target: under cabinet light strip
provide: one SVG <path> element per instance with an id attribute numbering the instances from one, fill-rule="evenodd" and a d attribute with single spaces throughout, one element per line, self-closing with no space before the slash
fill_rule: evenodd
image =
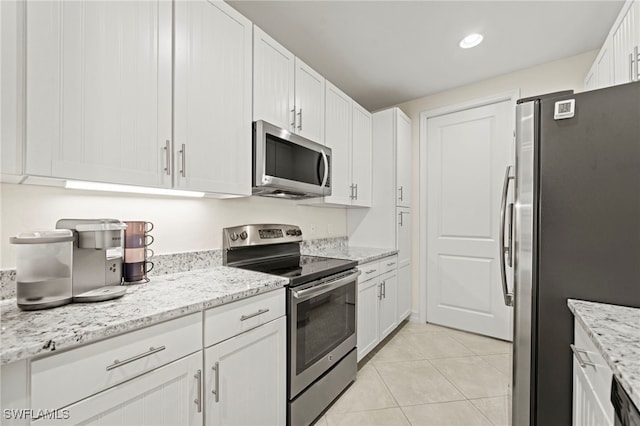
<path id="1" fill-rule="evenodd" d="M 70 189 L 92 190 L 99 191 L 133 193 L 155 195 L 161 195 L 187 197 L 204 197 L 205 193 L 203 192 L 179 190 L 162 188 L 158 188 L 135 186 L 128 185 L 110 184 L 97 182 L 81 181 L 67 180 L 65 183 L 65 188 Z"/>

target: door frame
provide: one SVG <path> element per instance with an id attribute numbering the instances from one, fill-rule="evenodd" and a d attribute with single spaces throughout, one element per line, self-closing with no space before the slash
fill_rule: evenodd
<path id="1" fill-rule="evenodd" d="M 514 131 L 516 122 L 515 111 L 516 102 L 520 97 L 520 89 L 518 88 L 492 95 L 434 109 L 422 111 L 420 115 L 419 132 L 419 212 L 419 272 L 419 321 L 424 324 L 427 319 L 427 248 L 427 237 L 426 232 L 428 224 L 427 211 L 427 201 L 428 197 L 427 184 L 428 176 L 427 167 L 428 163 L 427 150 L 428 119 L 448 114 L 489 105 L 506 101 L 511 101 L 513 108 L 512 122 Z"/>

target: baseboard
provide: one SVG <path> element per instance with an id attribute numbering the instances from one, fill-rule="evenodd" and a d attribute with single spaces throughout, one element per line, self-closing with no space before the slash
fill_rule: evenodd
<path id="1" fill-rule="evenodd" d="M 412 322 L 420 322 L 420 316 L 418 311 L 412 311 L 409 317 L 409 321 Z"/>

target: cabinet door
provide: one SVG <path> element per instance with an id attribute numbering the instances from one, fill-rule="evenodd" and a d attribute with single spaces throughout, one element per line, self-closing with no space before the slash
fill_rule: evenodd
<path id="1" fill-rule="evenodd" d="M 179 425 L 202 425 L 203 418 L 202 391 L 202 351 L 189 356 L 149 372 L 129 381 L 85 399 L 68 407 L 68 418 L 60 423 L 66 425 L 87 424 L 110 424 L 138 426 Z"/>
<path id="2" fill-rule="evenodd" d="M 205 365 L 206 425 L 284 425 L 286 421 L 286 317 L 280 318 L 211 347 L 205 350 Z"/>
<path id="3" fill-rule="evenodd" d="M 287 130 L 294 131 L 294 105 L 295 59 L 294 55 L 256 26 L 254 26 L 254 48 L 253 89 L 253 121 L 264 120 L 272 124 Z"/>
<path id="4" fill-rule="evenodd" d="M 612 425 L 611 421 L 597 397 L 595 392 L 590 384 L 584 371 L 573 355 L 573 426 L 595 426 Z"/>
<path id="5" fill-rule="evenodd" d="M 295 60 L 295 119 L 296 133 L 315 142 L 324 143 L 325 107 L 324 103 L 325 97 L 325 79 L 319 74 L 303 62 L 297 58 Z"/>
<path id="6" fill-rule="evenodd" d="M 407 265 L 398 269 L 398 288 L 397 292 L 398 302 L 398 322 L 402 321 L 410 316 L 411 312 L 411 296 L 412 292 L 411 277 L 411 265 Z"/>
<path id="7" fill-rule="evenodd" d="M 372 203 L 372 123 L 371 114 L 359 105 L 353 102 L 352 127 L 352 179 L 354 186 L 355 197 L 352 203 L 354 205 L 364 207 L 371 207 Z"/>
<path id="8" fill-rule="evenodd" d="M 411 261 L 411 216 L 409 208 L 398 207 L 396 216 L 397 224 L 396 230 L 398 255 L 398 267 L 401 268 L 409 265 Z"/>
<path id="9" fill-rule="evenodd" d="M 227 194 L 251 195 L 251 162 L 252 54 L 252 23 L 223 1 L 192 0 L 175 2 L 174 114 L 175 186 L 179 188 Z"/>
<path id="10" fill-rule="evenodd" d="M 639 48 L 639 43 L 640 23 L 637 16 L 638 0 L 634 2 L 627 2 L 623 8 L 622 17 L 616 21 L 616 25 L 612 31 L 613 69 L 614 67 L 613 83 L 617 85 L 637 80 L 638 67 L 633 56 L 634 54 L 634 48 Z"/>
<path id="11" fill-rule="evenodd" d="M 401 111 L 397 109 L 396 133 L 397 171 L 397 197 L 396 206 L 410 207 L 411 203 L 412 160 L 411 155 L 411 120 Z"/>
<path id="12" fill-rule="evenodd" d="M 377 277 L 366 281 L 358 283 L 357 320 L 357 360 L 360 361 L 376 346 L 379 341 L 378 337 L 379 333 L 379 306 L 381 298 L 381 291 L 379 279 Z"/>
<path id="13" fill-rule="evenodd" d="M 26 2 L 26 142 L 26 174 L 150 186 L 171 186 L 165 172 L 165 145 L 171 138 L 171 3 L 162 0 L 137 2 L 79 1 L 70 2 L 60 0 L 43 2 Z"/>
<path id="14" fill-rule="evenodd" d="M 324 202 L 347 205 L 351 205 L 354 194 L 353 183 L 351 176 L 351 143 L 352 121 L 352 100 L 345 94 L 333 85 L 327 81 L 326 85 L 325 114 L 325 145 L 331 148 L 331 175 L 332 195 L 324 198 Z"/>
<path id="15" fill-rule="evenodd" d="M 397 324 L 398 315 L 397 314 L 397 272 L 393 271 L 380 276 L 380 284 L 382 288 L 382 298 L 380 302 L 379 319 L 379 340 L 382 340 L 394 330 Z"/>

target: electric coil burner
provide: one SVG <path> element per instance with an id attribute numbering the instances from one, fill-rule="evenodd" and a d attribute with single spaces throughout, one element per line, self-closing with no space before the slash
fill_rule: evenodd
<path id="1" fill-rule="evenodd" d="M 241 226 L 223 229 L 223 265 L 276 275 L 290 280 L 286 293 L 287 301 L 288 404 L 287 421 L 290 425 L 308 425 L 355 379 L 357 370 L 356 337 L 357 270 L 355 261 L 304 255 L 300 255 L 301 230 L 298 226 L 262 224 Z"/>

